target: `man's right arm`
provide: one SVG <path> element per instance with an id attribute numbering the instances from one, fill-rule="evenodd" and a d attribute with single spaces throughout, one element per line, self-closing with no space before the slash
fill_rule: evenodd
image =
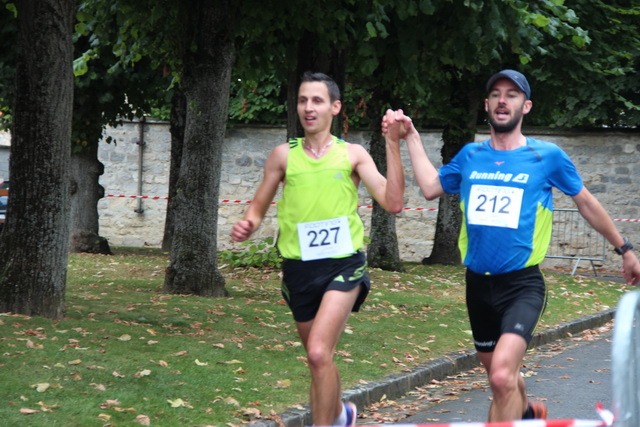
<path id="1" fill-rule="evenodd" d="M 420 135 L 413 125 L 411 118 L 403 114 L 402 110 L 398 110 L 392 115 L 387 114 L 383 120 L 383 132 L 385 138 L 402 139 L 406 141 L 415 177 L 424 196 L 428 200 L 433 200 L 445 194 L 438 175 L 438 172 L 429 159 L 424 149 Z"/>
<path id="2" fill-rule="evenodd" d="M 278 189 L 279 184 L 284 180 L 288 150 L 288 144 L 282 144 L 274 149 L 265 163 L 263 180 L 259 186 L 251 203 L 246 211 L 243 219 L 239 221 L 234 225 L 231 233 L 231 237 L 234 241 L 241 242 L 247 240 L 259 227 Z"/>

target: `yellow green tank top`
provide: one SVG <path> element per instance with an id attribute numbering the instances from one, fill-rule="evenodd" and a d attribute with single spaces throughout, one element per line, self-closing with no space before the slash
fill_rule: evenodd
<path id="1" fill-rule="evenodd" d="M 303 138 L 289 139 L 289 150 L 282 197 L 277 204 L 277 215 L 279 227 L 279 234 L 277 246 L 282 256 L 289 259 L 306 259 L 302 252 L 306 253 L 310 245 L 326 243 L 333 243 L 335 227 L 327 226 L 327 235 L 310 235 L 316 231 L 311 230 L 309 236 L 301 229 L 306 224 L 330 223 L 340 217 L 344 226 L 348 221 L 348 230 L 350 234 L 353 253 L 363 247 L 364 226 L 357 212 L 358 192 L 351 177 L 352 171 L 351 164 L 348 154 L 348 147 L 345 141 L 334 136 L 331 149 L 320 159 L 312 159 L 303 151 Z M 326 258 L 340 258 L 351 254 L 343 254 Z"/>

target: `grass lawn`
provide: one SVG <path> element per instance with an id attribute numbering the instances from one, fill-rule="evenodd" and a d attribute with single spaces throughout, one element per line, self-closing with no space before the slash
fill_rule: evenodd
<path id="1" fill-rule="evenodd" d="M 158 251 L 116 248 L 113 256 L 82 254 L 70 256 L 65 319 L 57 321 L 0 313 L 0 369 L 3 377 L 0 392 L 0 418 L 5 426 L 61 426 L 144 425 L 167 426 L 239 425 L 308 401 L 309 376 L 304 352 L 288 309 L 280 295 L 279 270 L 223 267 L 230 298 L 218 299 L 163 294 L 162 288 L 168 256 Z M 344 389 L 400 371 L 460 349 L 473 348 L 464 303 L 463 268 L 406 263 L 406 272 L 399 273 L 370 270 L 372 290 L 360 313 L 353 315 L 341 340 L 337 357 Z M 545 328 L 615 306 L 628 287 L 617 283 L 547 272 L 549 303 L 540 328 Z"/>

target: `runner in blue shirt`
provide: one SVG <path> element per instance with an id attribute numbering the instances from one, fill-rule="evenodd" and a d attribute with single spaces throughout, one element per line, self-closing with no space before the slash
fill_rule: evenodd
<path id="1" fill-rule="evenodd" d="M 580 213 L 592 227 L 606 238 L 623 258 L 623 274 L 627 283 L 636 285 L 640 280 L 640 265 L 630 242 L 621 236 L 604 208 L 586 188 L 568 156 L 555 144 L 523 136 L 521 129 L 523 118 L 532 109 L 531 90 L 525 75 L 513 70 L 501 70 L 489 79 L 486 87 L 488 95 L 484 102 L 490 125 L 491 138 L 487 141 L 467 144 L 452 160 L 437 171 L 427 157 L 419 134 L 408 117 L 400 110 L 385 115 L 382 122 L 383 132 L 390 142 L 406 140 L 416 179 L 426 199 L 432 200 L 446 193 L 459 193 L 463 220 L 459 240 L 459 246 L 466 271 L 466 300 L 475 347 L 488 375 L 493 394 L 489 415 L 489 422 L 508 421 L 524 418 L 546 418 L 547 409 L 543 404 L 528 401 L 524 380 L 520 374 L 520 367 L 534 330 L 546 304 L 546 287 L 538 265 L 543 260 L 550 240 L 552 220 L 552 187 L 572 197 Z"/>

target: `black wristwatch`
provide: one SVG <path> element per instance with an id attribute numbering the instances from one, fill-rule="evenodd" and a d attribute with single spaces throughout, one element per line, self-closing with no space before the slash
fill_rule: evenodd
<path id="1" fill-rule="evenodd" d="M 615 247 L 614 250 L 617 254 L 622 255 L 628 251 L 633 249 L 634 247 L 626 237 L 625 237 L 623 241 L 623 245 L 620 247 Z"/>

